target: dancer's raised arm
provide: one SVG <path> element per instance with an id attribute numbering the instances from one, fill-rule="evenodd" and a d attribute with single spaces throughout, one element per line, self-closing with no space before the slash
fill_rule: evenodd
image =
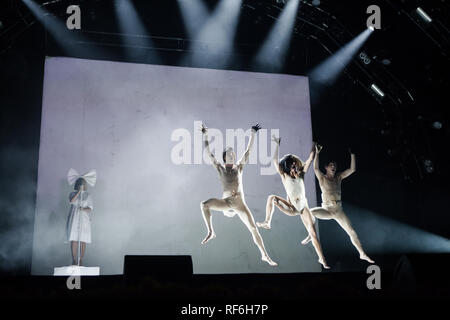
<path id="1" fill-rule="evenodd" d="M 322 148 L 322 146 L 321 146 L 316 143 L 315 145 L 315 149 L 314 166 L 314 171 L 317 178 L 320 179 L 323 175 L 319 168 L 319 154 Z"/>
<path id="2" fill-rule="evenodd" d="M 308 170 L 310 165 L 314 158 L 315 145 L 314 141 L 311 149 L 310 154 L 308 158 L 305 163 L 303 171 L 304 171 L 305 174 Z"/>
<path id="3" fill-rule="evenodd" d="M 281 138 L 279 137 L 278 139 L 274 134 L 272 137 L 272 142 L 273 140 L 276 144 L 276 148 L 273 157 L 273 162 L 274 166 L 279 174 L 282 175 L 282 173 L 279 166 L 279 149 Z"/>
<path id="4" fill-rule="evenodd" d="M 252 126 L 251 130 L 251 134 L 249 142 L 247 146 L 246 150 L 238 162 L 238 166 L 242 169 L 243 165 L 247 163 L 249 158 L 250 152 L 251 149 L 254 142 L 254 139 L 257 132 L 261 127 L 260 126 L 258 122 L 256 125 Z"/>
<path id="5" fill-rule="evenodd" d="M 340 173 L 340 178 L 343 179 L 344 179 L 349 176 L 356 171 L 356 167 L 355 154 L 353 153 L 352 152 L 350 148 L 349 147 L 349 152 L 351 156 L 351 161 L 350 168 Z"/>
<path id="6" fill-rule="evenodd" d="M 214 167 L 218 170 L 221 166 L 221 165 L 214 156 L 209 147 L 208 132 L 208 128 L 206 127 L 202 124 L 201 129 L 202 133 L 204 136 L 205 150 L 206 148 L 209 157 Z"/>

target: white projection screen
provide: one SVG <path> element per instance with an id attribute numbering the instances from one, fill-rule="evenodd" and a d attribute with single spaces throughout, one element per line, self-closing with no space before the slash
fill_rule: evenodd
<path id="1" fill-rule="evenodd" d="M 92 226 L 92 243 L 88 244 L 83 262 L 85 266 L 99 266 L 102 274 L 123 274 L 124 255 L 191 255 L 195 274 L 291 272 L 320 272 L 317 256 L 311 244 L 302 247 L 300 241 L 308 235 L 299 217 L 289 217 L 275 209 L 271 230 L 259 229 L 268 253 L 280 266 L 272 267 L 260 260 L 260 253 L 249 232 L 237 216 L 230 218 L 219 212 L 212 212 L 212 220 L 217 237 L 203 246 L 200 242 L 207 234 L 200 207 L 201 201 L 222 196 L 222 189 L 217 173 L 204 150 L 200 128 L 202 122 L 210 128 L 211 148 L 221 163 L 223 147 L 233 146 L 239 159 L 248 141 L 251 126 L 258 122 L 262 125 L 252 149 L 249 163 L 243 169 L 243 184 L 246 201 L 256 221 L 264 220 L 267 197 L 272 194 L 287 196 L 271 161 L 276 146 L 271 140 L 272 134 L 281 136 L 280 156 L 292 152 L 305 161 L 311 149 L 312 139 L 308 78 L 299 76 L 100 61 L 58 57 L 46 57 L 45 66 L 32 266 L 32 275 L 51 275 L 53 268 L 72 264 L 69 244 L 65 242 L 65 229 L 69 208 L 68 196 L 73 189 L 66 180 L 68 169 L 75 168 L 80 174 L 92 169 L 97 169 L 97 184 L 87 189 L 93 197 Z M 314 173 L 311 167 L 305 178 L 306 190 L 310 207 L 316 206 Z"/>

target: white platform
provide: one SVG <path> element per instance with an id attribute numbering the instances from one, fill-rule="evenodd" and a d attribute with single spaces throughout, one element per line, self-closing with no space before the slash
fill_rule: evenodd
<path id="1" fill-rule="evenodd" d="M 100 274 L 100 267 L 88 267 L 73 265 L 69 266 L 59 267 L 54 267 L 54 276 L 99 276 Z"/>

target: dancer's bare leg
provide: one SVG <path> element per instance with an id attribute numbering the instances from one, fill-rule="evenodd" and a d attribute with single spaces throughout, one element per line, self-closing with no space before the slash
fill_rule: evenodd
<path id="1" fill-rule="evenodd" d="M 271 220 L 273 215 L 274 209 L 274 205 L 275 205 L 284 213 L 290 216 L 294 216 L 298 214 L 299 213 L 296 213 L 294 209 L 288 202 L 288 201 L 278 196 L 274 195 L 270 195 L 267 200 L 266 209 L 266 217 L 264 221 L 265 222 L 256 222 L 256 226 L 266 229 L 270 229 L 271 227 Z"/>
<path id="2" fill-rule="evenodd" d="M 318 240 L 317 235 L 315 230 L 314 221 L 315 220 L 308 208 L 305 208 L 300 216 L 308 232 L 308 237 L 310 237 L 313 242 L 313 245 L 319 257 L 319 262 L 327 269 L 331 268 L 327 264 L 324 257 L 321 247 L 320 243 Z M 278 201 L 279 202 L 274 202 L 281 211 L 287 215 L 292 216 L 298 215 L 298 212 L 285 200 L 277 196 L 274 196 L 280 199 L 286 201 L 286 202 Z"/>
<path id="3" fill-rule="evenodd" d="M 324 220 L 328 220 L 333 219 L 333 218 L 330 212 L 324 208 L 322 207 L 317 207 L 310 209 L 311 216 L 314 224 L 316 219 L 316 218 Z M 301 242 L 304 246 L 305 245 L 311 241 L 311 237 L 308 233 L 308 236 Z"/>
<path id="4" fill-rule="evenodd" d="M 211 199 L 201 202 L 201 209 L 203 216 L 208 232 L 207 236 L 202 240 L 201 244 L 204 244 L 210 240 L 216 237 L 215 233 L 213 228 L 211 219 L 212 219 L 210 210 L 221 211 L 228 210 L 229 208 L 228 204 L 227 203 L 224 199 L 220 199 L 212 198 Z"/>
<path id="5" fill-rule="evenodd" d="M 300 216 L 311 238 L 312 243 L 319 257 L 319 258 L 318 262 L 322 264 L 325 269 L 329 269 L 330 268 L 327 264 L 324 256 L 322 250 L 321 246 L 316 233 L 315 226 L 313 222 L 312 215 L 309 210 L 308 208 L 304 208 L 302 213 Z"/>
<path id="6" fill-rule="evenodd" d="M 250 232 L 253 238 L 254 243 L 255 243 L 260 251 L 261 255 L 261 259 L 267 263 L 272 266 L 277 266 L 278 264 L 271 259 L 268 254 L 266 250 L 261 236 L 256 225 L 253 217 L 249 209 L 245 204 L 242 207 L 236 210 L 241 220 L 246 226 Z"/>
<path id="7" fill-rule="evenodd" d="M 349 236 L 352 243 L 358 251 L 360 256 L 360 259 L 368 261 L 369 263 L 373 263 L 375 262 L 371 259 L 369 257 L 364 251 L 357 235 L 357 234 L 353 228 L 350 221 L 346 215 L 343 210 L 339 210 L 335 216 L 334 217 L 334 218 L 339 225 L 344 229 Z"/>
<path id="8" fill-rule="evenodd" d="M 78 242 L 76 241 L 71 241 L 71 245 L 72 261 L 72 265 L 76 265 L 77 264 Z"/>

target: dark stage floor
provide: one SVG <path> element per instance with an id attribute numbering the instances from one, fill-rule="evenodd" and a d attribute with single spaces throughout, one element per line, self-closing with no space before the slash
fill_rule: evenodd
<path id="1" fill-rule="evenodd" d="M 264 274 L 216 274 L 212 275 L 198 274 L 187 276 L 176 270 L 176 266 L 168 266 L 166 274 L 154 275 L 116 275 L 81 278 L 81 289 L 68 290 L 66 283 L 67 277 L 39 276 L 1 276 L 0 296 L 1 300 L 57 300 L 61 301 L 80 300 L 103 300 L 107 299 L 176 301 L 190 303 L 232 301 L 282 302 L 312 300 L 363 300 L 367 301 L 416 299 L 437 300 L 450 299 L 450 281 L 445 271 L 450 255 L 435 255 L 410 255 L 377 257 L 381 271 L 381 289 L 368 289 L 366 282 L 370 275 L 364 271 L 354 272 L 340 272 L 326 271 L 319 273 Z M 439 262 L 444 268 L 436 268 Z"/>

